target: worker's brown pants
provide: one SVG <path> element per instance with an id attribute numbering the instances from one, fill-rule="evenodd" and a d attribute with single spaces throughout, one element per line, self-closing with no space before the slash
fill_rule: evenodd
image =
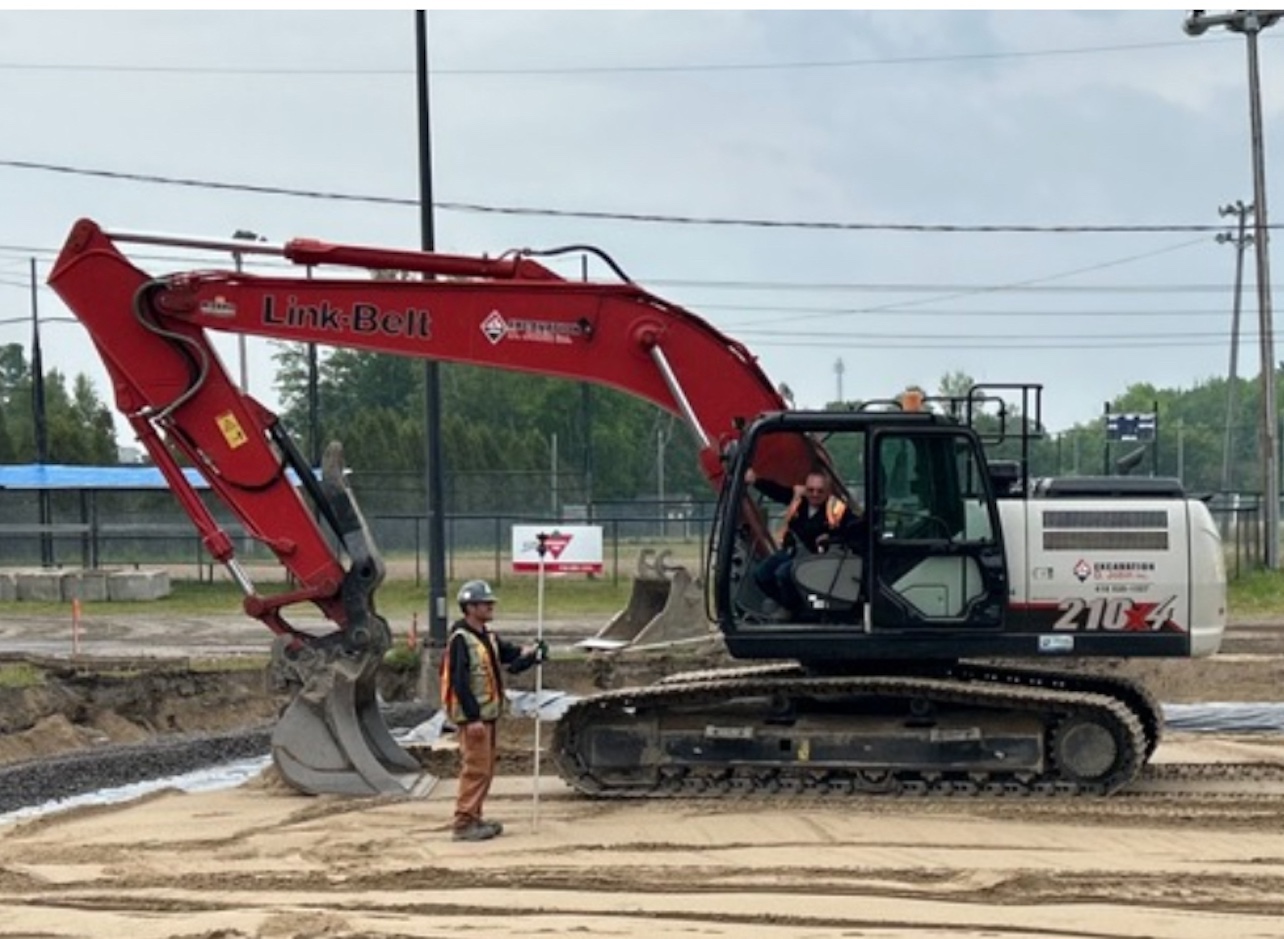
<path id="1" fill-rule="evenodd" d="M 479 723 L 484 733 L 476 729 L 474 725 L 462 725 L 459 729 L 461 768 L 454 821 L 454 828 L 461 829 L 482 819 L 484 801 L 489 791 L 496 767 L 497 747 L 497 725 L 493 720 Z"/>

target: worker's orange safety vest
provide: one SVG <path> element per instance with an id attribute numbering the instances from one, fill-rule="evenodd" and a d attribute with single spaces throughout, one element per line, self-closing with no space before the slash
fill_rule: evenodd
<path id="1" fill-rule="evenodd" d="M 826 503 L 825 510 L 827 527 L 832 530 L 837 529 L 847 509 L 846 503 L 838 497 L 830 495 Z M 787 536 L 790 524 L 798 512 L 804 501 L 804 496 L 800 494 L 794 496 L 785 512 L 782 525 L 777 535 L 778 543 L 783 544 Z"/>
<path id="2" fill-rule="evenodd" d="M 453 687 L 450 665 L 450 643 L 461 639 L 468 644 L 470 669 L 469 684 L 474 697 L 478 701 L 480 720 L 498 720 L 503 710 L 502 684 L 491 663 L 498 661 L 498 652 L 493 635 L 487 632 L 484 638 L 465 627 L 457 627 L 451 632 L 441 664 L 440 683 L 443 707 L 452 723 L 460 724 L 467 719 Z M 487 645 L 491 646 L 494 655 L 488 654 Z"/>

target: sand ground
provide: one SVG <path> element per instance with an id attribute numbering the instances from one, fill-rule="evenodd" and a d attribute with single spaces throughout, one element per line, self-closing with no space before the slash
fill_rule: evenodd
<path id="1" fill-rule="evenodd" d="M 1218 764 L 1191 781 L 1099 799 L 923 800 L 784 796 L 720 801 L 595 801 L 573 794 L 544 770 L 537 823 L 530 774 L 501 776 L 487 808 L 508 830 L 492 843 L 458 844 L 448 836 L 455 784 L 447 778 L 423 801 L 304 798 L 260 780 L 235 789 L 197 794 L 168 791 L 124 804 L 71 811 L 0 825 L 0 937 L 122 937 L 126 939 L 505 936 L 736 937 L 1027 939 L 1254 939 L 1284 936 L 1284 739 L 1173 734 L 1155 756 L 1160 764 Z M 1168 663 L 1151 674 L 1166 700 L 1241 700 L 1246 689 L 1279 695 L 1284 629 L 1244 626 L 1219 666 Z M 201 655 L 205 646 L 253 644 L 251 634 L 190 624 L 184 636 L 171 627 L 144 630 L 143 641 Z M 5 623 L 0 640 L 35 643 L 42 638 Z M 128 650 L 135 635 L 99 635 L 115 651 Z M 509 748 L 521 746 L 520 734 L 506 737 Z"/>
<path id="2" fill-rule="evenodd" d="M 1102 800 L 950 802 L 877 800 L 587 801 L 544 777 L 537 816 L 531 777 L 502 777 L 490 801 L 488 813 L 507 822 L 504 836 L 484 844 L 455 843 L 448 834 L 455 784 L 444 780 L 426 801 L 372 801 L 301 797 L 260 783 L 203 795 L 168 791 L 125 805 L 74 810 L 0 828 L 0 937 L 401 937 L 577 935 L 635 937 L 921 937 L 1247 939 L 1284 936 L 1284 794 L 1255 796 L 1249 786 L 1232 795 L 1120 796 Z M 1197 756 L 1208 742 L 1191 738 L 1164 745 L 1182 759 Z M 1284 762 L 1284 746 L 1248 742 L 1259 758 Z"/>

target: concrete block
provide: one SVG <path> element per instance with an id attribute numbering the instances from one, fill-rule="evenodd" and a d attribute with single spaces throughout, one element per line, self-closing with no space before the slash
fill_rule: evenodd
<path id="1" fill-rule="evenodd" d="M 105 601 L 109 598 L 108 583 L 109 572 L 105 570 L 74 570 L 65 573 L 62 582 L 62 598 L 66 601 L 76 600 L 89 601 Z"/>
<path id="2" fill-rule="evenodd" d="M 16 599 L 20 601 L 62 602 L 62 579 L 65 573 L 60 570 L 32 570 L 15 572 Z"/>
<path id="3" fill-rule="evenodd" d="M 116 571 L 108 574 L 107 581 L 109 599 L 113 601 L 146 601 L 158 599 L 168 596 L 171 591 L 168 571 L 163 570 L 137 570 L 133 571 Z"/>
<path id="4" fill-rule="evenodd" d="M 0 602 L 16 601 L 16 586 L 15 577 L 13 573 L 9 571 L 0 571 Z"/>

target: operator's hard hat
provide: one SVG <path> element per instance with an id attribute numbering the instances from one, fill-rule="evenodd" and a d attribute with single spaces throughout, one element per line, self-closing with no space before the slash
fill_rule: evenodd
<path id="1" fill-rule="evenodd" d="M 462 609 L 467 603 L 487 602 L 497 602 L 497 597 L 486 580 L 472 580 L 462 585 L 458 594 L 458 603 Z"/>

